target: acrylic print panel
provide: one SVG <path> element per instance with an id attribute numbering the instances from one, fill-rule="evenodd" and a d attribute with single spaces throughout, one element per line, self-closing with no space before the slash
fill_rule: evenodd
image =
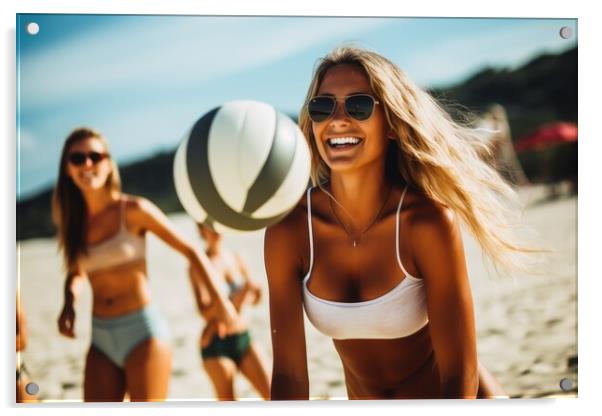
<path id="1" fill-rule="evenodd" d="M 500 19 L 172 16 L 21 14 L 17 15 L 17 133 L 17 223 L 19 311 L 20 346 L 16 359 L 26 400 L 80 402 L 84 397 L 84 375 L 86 367 L 93 380 L 86 387 L 88 397 L 107 400 L 138 399 L 180 401 L 217 400 L 211 374 L 237 371 L 232 382 L 219 384 L 239 399 L 260 400 L 267 392 L 273 358 L 263 231 L 223 235 L 223 246 L 243 258 L 261 296 L 243 306 L 244 323 L 229 342 L 218 343 L 198 310 L 187 259 L 151 231 L 147 232 L 145 249 L 138 234 L 149 227 L 136 216 L 136 202 L 126 206 L 126 230 L 120 229 L 120 204 L 107 204 L 102 189 L 112 161 L 117 162 L 123 193 L 146 198 L 167 214 L 170 226 L 196 247 L 205 247 L 195 223 L 183 209 L 174 187 L 173 170 L 175 150 L 203 114 L 232 100 L 264 101 L 295 121 L 302 108 L 316 61 L 345 41 L 376 51 L 398 65 L 417 86 L 432 93 L 455 118 L 460 107 L 477 116 L 472 126 L 494 145 L 490 161 L 516 190 L 526 208 L 524 218 L 537 246 L 550 250 L 534 272 L 499 277 L 482 260 L 482 253 L 475 239 L 464 229 L 464 246 L 475 312 L 478 359 L 510 398 L 577 396 L 576 270 L 577 140 L 577 21 L 573 19 Z M 73 338 L 60 334 L 57 323 L 64 304 L 65 267 L 51 213 L 52 193 L 58 182 L 61 153 L 66 138 L 80 126 L 95 129 L 107 139 L 111 156 L 98 156 L 107 148 L 97 139 L 83 140 L 67 150 L 84 154 L 64 164 L 74 178 L 76 189 L 86 189 L 91 215 L 67 240 L 80 242 L 83 226 L 89 243 L 114 238 L 103 246 L 94 246 L 74 309 Z M 331 340 L 304 317 L 310 399 L 328 400 L 348 398 L 342 362 Z M 125 367 L 135 381 L 147 380 L 150 390 L 125 382 Z M 232 291 L 218 272 L 218 291 Z M 142 375 L 140 362 L 152 364 L 153 374 Z M 133 252 L 119 250 L 118 240 L 129 242 Z M 205 354 L 208 359 L 203 366 L 201 342 L 211 345 Z M 83 218 L 80 207 L 64 218 Z M 399 385 L 392 382 L 388 397 L 394 398 Z M 233 165 L 237 170 L 249 161 L 243 157 Z M 394 244 L 382 243 L 382 251 L 394 250 Z M 371 300 L 373 295 L 339 301 Z M 324 250 L 314 252 L 317 263 Z M 381 354 L 373 354 L 375 368 Z"/>

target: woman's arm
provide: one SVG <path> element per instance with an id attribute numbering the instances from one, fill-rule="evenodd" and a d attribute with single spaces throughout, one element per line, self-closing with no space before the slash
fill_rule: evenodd
<path id="1" fill-rule="evenodd" d="M 269 297 L 271 332 L 273 353 L 273 366 L 271 388 L 271 400 L 300 400 L 309 398 L 309 387 L 302 303 L 302 291 L 298 251 L 294 243 L 294 232 L 288 229 L 291 221 L 289 217 L 282 222 L 266 229 L 264 254 L 269 287 Z"/>
<path id="2" fill-rule="evenodd" d="M 207 289 L 201 279 L 201 278 L 196 275 L 196 269 L 190 266 L 189 271 L 189 277 L 197 307 L 200 314 L 206 319 L 211 305 L 211 299 Z"/>
<path id="3" fill-rule="evenodd" d="M 195 271 L 194 276 L 198 277 L 208 290 L 212 300 L 212 304 L 219 307 L 218 312 L 221 318 L 230 326 L 235 319 L 236 313 L 231 303 L 216 288 L 217 275 L 205 253 L 200 250 L 195 250 L 192 244 L 177 232 L 163 212 L 151 202 L 143 198 L 138 197 L 135 200 L 131 219 L 140 227 L 153 233 L 171 247 L 186 257 L 189 261 L 191 266 Z M 128 215 L 128 223 L 131 218 Z"/>
<path id="4" fill-rule="evenodd" d="M 67 274 L 64 285 L 64 302 L 62 310 L 57 322 L 60 333 L 66 337 L 75 338 L 74 328 L 75 324 L 75 316 L 74 305 L 76 300 L 81 293 L 86 275 L 84 271 L 75 266 Z"/>
<path id="5" fill-rule="evenodd" d="M 22 308 L 21 296 L 19 287 L 17 287 L 16 306 L 16 350 L 17 352 L 25 349 L 27 345 L 27 325 L 26 321 L 25 314 Z"/>
<path id="6" fill-rule="evenodd" d="M 217 325 L 215 321 L 209 321 L 203 330 L 201 336 L 200 343 L 202 348 L 204 348 L 208 347 L 218 332 L 218 330 Z"/>
<path id="7" fill-rule="evenodd" d="M 249 298 L 252 304 L 256 305 L 260 302 L 262 293 L 261 288 L 255 281 L 250 274 L 249 269 L 246 263 L 243 259 L 238 253 L 234 253 L 234 257 L 236 264 L 236 266 L 244 279 L 245 280 L 244 293 L 240 302 L 242 306 Z"/>
<path id="8" fill-rule="evenodd" d="M 418 209 L 411 222 L 411 239 L 414 252 L 414 260 L 420 276 L 424 279 L 431 337 L 440 376 L 441 396 L 445 398 L 475 398 L 478 390 L 478 375 L 476 337 L 472 297 L 467 274 L 463 245 L 459 225 L 456 218 L 450 210 L 428 201 Z"/>

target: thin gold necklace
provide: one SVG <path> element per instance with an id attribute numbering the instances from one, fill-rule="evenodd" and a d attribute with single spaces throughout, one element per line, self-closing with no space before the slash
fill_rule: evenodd
<path id="1" fill-rule="evenodd" d="M 330 208 L 335 218 L 339 224 L 352 241 L 353 247 L 357 247 L 357 245 L 362 237 L 377 221 L 380 217 L 389 199 L 390 193 L 393 185 L 390 185 L 383 203 L 381 207 L 374 218 L 369 224 L 369 225 L 362 230 L 356 238 L 347 229 L 336 213 L 332 204 L 332 199 L 335 199 L 330 194 L 328 199 L 329 201 Z"/>

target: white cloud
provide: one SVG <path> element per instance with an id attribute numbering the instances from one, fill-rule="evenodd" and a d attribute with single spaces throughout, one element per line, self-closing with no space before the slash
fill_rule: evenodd
<path id="1" fill-rule="evenodd" d="M 65 41 L 61 44 L 34 55 L 24 57 L 21 63 L 21 88 L 24 106 L 37 107 L 66 102 L 83 95 L 129 87 L 147 88 L 157 83 L 179 86 L 197 84 L 215 77 L 230 74 L 269 63 L 304 49 L 318 42 L 341 36 L 349 36 L 388 23 L 385 19 L 340 19 L 256 18 L 212 17 L 207 18 L 183 17 L 164 17 L 135 21 L 127 24 L 108 26 L 109 30 L 93 32 Z"/>

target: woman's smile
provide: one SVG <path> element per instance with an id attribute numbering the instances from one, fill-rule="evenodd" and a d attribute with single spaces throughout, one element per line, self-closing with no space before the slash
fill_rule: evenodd
<path id="1" fill-rule="evenodd" d="M 349 116 L 346 111 L 342 102 L 337 102 L 332 114 L 325 122 L 313 122 L 312 128 L 318 150 L 326 164 L 333 170 L 347 170 L 351 168 L 356 169 L 369 164 L 377 160 L 384 160 L 387 144 L 385 131 L 386 125 L 382 108 L 377 105 L 369 118 L 365 120 L 359 120 Z M 326 73 L 318 91 L 317 95 L 341 97 L 346 97 L 356 94 L 363 94 L 374 96 L 366 73 L 361 69 L 352 65 L 341 64 L 329 69 Z"/>
<path id="2" fill-rule="evenodd" d="M 342 136 L 329 138 L 325 141 L 326 145 L 325 147 L 327 155 L 330 160 L 334 160 L 338 157 L 343 156 L 348 157 L 352 157 L 358 153 L 363 146 L 364 140 L 356 136 L 346 135 L 348 136 Z"/>

